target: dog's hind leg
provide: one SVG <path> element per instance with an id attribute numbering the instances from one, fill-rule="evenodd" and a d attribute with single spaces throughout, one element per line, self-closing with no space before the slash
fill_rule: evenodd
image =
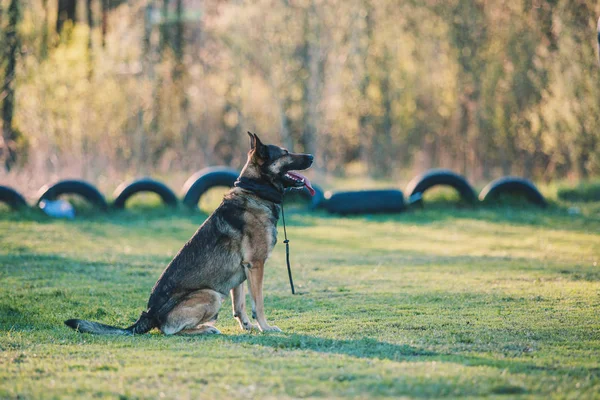
<path id="1" fill-rule="evenodd" d="M 191 293 L 180 303 L 171 310 L 160 327 L 161 331 L 166 335 L 179 334 L 196 334 L 221 333 L 216 329 L 209 322 L 213 322 L 222 304 L 223 296 L 219 293 L 210 289 L 205 289 Z"/>
<path id="2" fill-rule="evenodd" d="M 185 329 L 180 331 L 175 334 L 178 335 L 191 335 L 212 334 L 219 334 L 221 333 L 218 329 L 213 326 L 209 325 L 200 325 L 199 327 L 192 329 Z"/>
<path id="3" fill-rule="evenodd" d="M 246 312 L 246 306 L 244 285 L 243 283 L 232 289 L 231 288 L 231 293 L 233 312 L 233 316 L 238 322 L 242 330 L 250 330 L 258 328 L 256 325 L 252 324 Z"/>

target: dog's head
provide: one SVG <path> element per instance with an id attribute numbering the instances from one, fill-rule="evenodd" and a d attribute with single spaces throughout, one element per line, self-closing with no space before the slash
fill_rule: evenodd
<path id="1" fill-rule="evenodd" d="M 250 149 L 247 162 L 242 172 L 241 176 L 269 184 L 282 192 L 287 188 L 299 188 L 306 187 L 313 196 L 315 192 L 308 179 L 296 171 L 308 169 L 313 164 L 313 156 L 309 154 L 295 153 L 290 153 L 287 149 L 273 145 L 266 145 L 262 143 L 257 135 L 249 132 L 250 140 Z"/>

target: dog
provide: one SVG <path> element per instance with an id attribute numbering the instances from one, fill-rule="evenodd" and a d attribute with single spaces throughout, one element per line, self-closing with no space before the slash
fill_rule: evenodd
<path id="1" fill-rule="evenodd" d="M 214 326 L 223 301 L 229 292 L 232 300 L 233 315 L 242 330 L 258 329 L 263 332 L 282 331 L 276 326 L 269 325 L 265 316 L 263 297 L 263 280 L 265 263 L 277 241 L 277 224 L 284 192 L 288 188 L 307 188 L 313 196 L 314 192 L 308 179 L 295 171 L 308 169 L 314 161 L 311 154 L 291 153 L 286 149 L 273 145 L 264 145 L 256 134 L 249 133 L 250 145 L 247 160 L 235 185 L 225 196 L 221 204 L 207 219 L 167 266 L 153 288 L 146 309 L 134 324 L 127 328 L 121 328 L 79 319 L 70 319 L 64 322 L 69 327 L 83 333 L 125 335 L 144 334 L 156 327 L 165 334 L 195 335 L 199 334 L 220 333 Z M 252 323 L 246 312 L 244 283 L 247 279 L 253 306 L 253 315 L 258 323 L 258 327 Z"/>

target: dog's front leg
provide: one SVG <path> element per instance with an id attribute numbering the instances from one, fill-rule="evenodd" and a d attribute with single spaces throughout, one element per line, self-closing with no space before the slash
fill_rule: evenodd
<path id="1" fill-rule="evenodd" d="M 251 264 L 251 267 L 246 269 L 250 287 L 251 295 L 254 301 L 256 309 L 256 317 L 260 330 L 264 332 L 270 331 L 281 332 L 279 328 L 275 326 L 271 326 L 267 323 L 264 311 L 263 288 L 264 265 L 264 261 L 260 262 L 255 262 Z"/>
<path id="2" fill-rule="evenodd" d="M 231 293 L 233 312 L 233 316 L 238 322 L 242 330 L 250 330 L 258 328 L 256 325 L 252 324 L 246 312 L 245 301 L 245 292 L 243 283 L 232 289 L 230 293 Z"/>
<path id="3" fill-rule="evenodd" d="M 248 285 L 248 290 L 250 297 L 251 307 L 252 315 L 252 319 L 256 320 L 256 307 L 254 299 L 252 295 L 252 292 L 250 287 L 250 283 L 249 279 L 247 279 Z"/>

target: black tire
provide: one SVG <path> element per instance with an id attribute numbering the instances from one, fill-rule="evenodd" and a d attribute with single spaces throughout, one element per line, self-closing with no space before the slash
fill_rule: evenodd
<path id="1" fill-rule="evenodd" d="M 209 167 L 199 171 L 190 177 L 185 183 L 183 187 L 183 191 L 185 194 L 183 200 L 183 204 L 190 209 L 194 210 L 198 209 L 198 204 L 201 197 L 205 192 L 214 187 L 232 187 L 239 175 L 239 172 L 233 169 L 225 167 Z"/>
<path id="2" fill-rule="evenodd" d="M 176 207 L 179 201 L 173 191 L 164 184 L 155 180 L 148 178 L 143 178 L 130 182 L 125 182 L 118 186 L 113 195 L 114 199 L 112 206 L 117 209 L 125 209 L 125 204 L 130 197 L 141 192 L 150 192 L 159 195 L 165 205 L 172 207 Z"/>
<path id="3" fill-rule="evenodd" d="M 41 188 L 38 193 L 38 197 L 37 206 L 43 200 L 56 200 L 60 195 L 69 194 L 79 195 L 93 205 L 103 211 L 108 208 L 107 203 L 103 195 L 91 184 L 81 180 L 63 180 L 51 186 L 47 185 Z"/>
<path id="4" fill-rule="evenodd" d="M 6 203 L 12 210 L 18 210 L 27 207 L 27 203 L 24 197 L 15 190 L 9 187 L 5 186 L 0 186 L 0 202 Z"/>
<path id="5" fill-rule="evenodd" d="M 532 203 L 542 207 L 546 207 L 547 203 L 545 199 L 533 183 L 526 179 L 517 177 L 502 177 L 491 182 L 480 192 L 479 199 L 485 203 L 491 203 L 499 200 L 502 195 L 518 195 L 525 198 Z"/>
<path id="6" fill-rule="evenodd" d="M 360 191 L 340 192 L 332 194 L 323 204 L 324 208 L 331 213 L 344 215 L 351 214 L 399 213 L 405 209 L 404 196 L 402 192 L 398 190 L 369 190 L 367 191 Z"/>
<path id="7" fill-rule="evenodd" d="M 423 194 L 429 189 L 435 186 L 449 186 L 453 188 L 457 191 L 464 202 L 471 203 L 475 203 L 477 199 L 476 193 L 472 187 L 464 177 L 452 171 L 444 169 L 432 169 L 412 179 L 407 186 L 405 191 L 410 200 L 410 204 L 422 202 Z"/>
<path id="8" fill-rule="evenodd" d="M 324 200 L 324 193 L 320 187 L 314 184 L 311 185 L 315 191 L 315 195 L 311 196 L 307 188 L 297 189 L 291 189 L 286 192 L 284 200 L 284 203 L 289 200 L 294 201 L 294 199 L 299 198 L 303 199 L 304 201 L 308 202 L 308 209 L 313 210 L 319 208 L 322 204 Z"/>

